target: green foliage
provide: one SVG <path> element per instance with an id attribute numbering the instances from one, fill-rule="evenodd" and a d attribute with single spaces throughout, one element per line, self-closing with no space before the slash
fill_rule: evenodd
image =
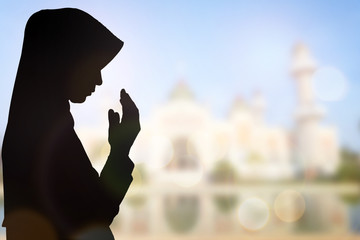
<path id="1" fill-rule="evenodd" d="M 215 195 L 213 199 L 216 206 L 220 212 L 224 213 L 228 213 L 232 211 L 237 205 L 238 201 L 238 197 L 235 195 Z"/>
<path id="2" fill-rule="evenodd" d="M 336 180 L 340 181 L 351 182 L 360 182 L 360 163 L 358 155 L 356 152 L 347 149 L 343 149 L 341 153 L 341 162 L 336 175 Z"/>
<path id="3" fill-rule="evenodd" d="M 357 205 L 360 201 L 360 194 L 358 193 L 355 193 L 351 194 L 345 194 L 341 195 L 341 199 L 346 203 L 350 205 Z"/>
<path id="4" fill-rule="evenodd" d="M 218 162 L 217 162 L 211 174 L 212 181 L 215 183 L 236 183 L 238 178 L 237 173 L 230 161 L 226 160 L 222 160 Z"/>
<path id="5" fill-rule="evenodd" d="M 135 208 L 141 208 L 146 203 L 147 199 L 147 197 L 141 194 L 137 194 L 135 195 L 131 195 L 126 198 L 127 203 L 132 207 Z"/>

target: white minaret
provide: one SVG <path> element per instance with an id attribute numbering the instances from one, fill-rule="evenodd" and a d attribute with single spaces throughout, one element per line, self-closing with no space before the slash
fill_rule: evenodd
<path id="1" fill-rule="evenodd" d="M 306 178 L 314 178 L 318 173 L 318 156 L 316 147 L 316 143 L 318 139 L 317 132 L 320 122 L 324 115 L 324 112 L 321 107 L 317 106 L 315 102 L 312 84 L 312 78 L 316 68 L 316 64 L 310 53 L 309 49 L 303 44 L 297 44 L 294 49 L 293 56 L 293 60 L 291 70 L 291 74 L 295 80 L 297 95 L 297 104 L 295 112 L 295 121 L 296 123 L 294 139 L 294 147 L 296 171 L 302 175 L 304 174 Z"/>

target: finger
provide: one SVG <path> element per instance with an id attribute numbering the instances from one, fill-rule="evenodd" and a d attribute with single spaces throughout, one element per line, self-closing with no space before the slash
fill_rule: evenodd
<path id="1" fill-rule="evenodd" d="M 118 112 L 115 112 L 114 116 L 114 120 L 117 125 L 120 121 L 120 116 Z"/>
<path id="2" fill-rule="evenodd" d="M 117 124 L 119 124 L 120 118 L 119 114 L 112 109 L 111 108 L 108 112 L 109 127 L 111 128 Z"/>
<path id="3" fill-rule="evenodd" d="M 130 96 L 126 93 L 124 89 L 121 92 L 121 96 L 120 103 L 122 104 L 123 114 L 121 122 L 131 122 L 135 121 L 138 122 L 139 120 L 139 113 L 138 109 L 133 101 Z"/>
<path id="4" fill-rule="evenodd" d="M 127 109 L 130 109 L 137 106 L 135 104 L 133 101 L 126 91 L 123 89 L 122 88 L 120 95 L 120 102 L 123 106 L 123 108 L 126 112 Z"/>
<path id="5" fill-rule="evenodd" d="M 122 105 L 126 105 L 123 107 L 130 107 L 128 108 L 135 107 L 137 106 L 135 104 L 127 92 L 123 89 L 122 89 L 120 93 L 120 102 Z"/>
<path id="6" fill-rule="evenodd" d="M 125 104 L 123 104 L 123 113 L 121 121 L 123 123 L 131 123 L 129 122 L 135 123 L 139 121 L 139 113 L 137 107 L 135 105 L 130 107 Z"/>
<path id="7" fill-rule="evenodd" d="M 114 111 L 113 109 L 109 109 L 108 114 L 109 128 L 111 128 L 114 124 Z"/>

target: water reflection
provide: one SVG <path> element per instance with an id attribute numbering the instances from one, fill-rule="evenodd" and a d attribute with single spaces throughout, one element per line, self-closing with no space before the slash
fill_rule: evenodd
<path id="1" fill-rule="evenodd" d="M 359 195 L 359 189 L 356 184 L 328 184 L 314 183 L 305 185 L 296 183 L 292 184 L 260 184 L 226 185 L 214 185 L 210 188 L 206 184 L 185 189 L 176 185 L 164 185 L 160 188 L 133 189 L 133 193 L 143 197 L 147 200 L 140 206 L 135 206 L 133 200 L 127 201 L 123 204 L 120 219 L 132 219 L 126 224 L 117 226 L 116 231 L 120 240 L 140 235 L 146 237 L 152 236 L 172 238 L 178 236 L 205 239 L 210 235 L 221 238 L 225 237 L 236 238 L 250 236 L 254 234 L 276 240 L 278 236 L 283 236 L 287 239 L 300 239 L 313 236 L 313 239 L 336 236 L 357 236 L 360 232 L 360 203 L 349 202 L 344 196 Z M 288 211 L 288 215 L 284 214 L 280 211 Z M 282 189 L 295 189 L 285 191 Z M 279 207 L 284 204 L 283 208 Z"/>

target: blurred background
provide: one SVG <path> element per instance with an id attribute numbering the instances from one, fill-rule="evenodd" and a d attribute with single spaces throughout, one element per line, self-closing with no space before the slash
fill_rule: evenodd
<path id="1" fill-rule="evenodd" d="M 356 1 L 177 1 L 54 0 L 18 1 L 2 0 L 0 4 L 0 66 L 0 139 L 4 135 L 14 81 L 20 56 L 25 25 L 31 14 L 41 9 L 69 7 L 81 8 L 100 21 L 125 43 L 120 53 L 102 72 L 103 84 L 82 104 L 71 104 L 71 111 L 75 120 L 75 128 L 95 168 L 100 172 L 109 152 L 107 137 L 107 110 L 112 108 L 120 112 L 119 93 L 122 88 L 126 89 L 140 109 L 142 129 L 131 151 L 131 158 L 136 164 L 133 174 L 134 180 L 111 227 L 116 237 L 123 239 L 357 239 L 360 235 L 360 164 L 359 159 L 360 141 L 359 132 L 360 108 L 356 107 L 360 100 L 360 27 L 360 2 Z M 3 201 L 1 201 L 1 218 L 3 217 Z M 0 233 L 4 238 L 5 228 Z"/>

